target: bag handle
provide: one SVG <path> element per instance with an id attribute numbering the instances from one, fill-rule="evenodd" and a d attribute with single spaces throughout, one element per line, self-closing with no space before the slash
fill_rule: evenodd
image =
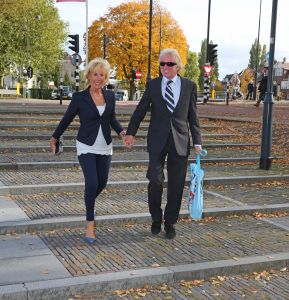
<path id="1" fill-rule="evenodd" d="M 199 154 L 196 155 L 196 158 L 197 168 L 200 169 L 200 166 L 201 156 L 204 157 L 207 155 L 207 150 L 202 149 Z"/>

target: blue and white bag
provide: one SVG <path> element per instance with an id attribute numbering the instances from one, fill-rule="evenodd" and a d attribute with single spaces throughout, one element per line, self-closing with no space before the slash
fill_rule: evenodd
<path id="1" fill-rule="evenodd" d="M 192 219 L 197 220 L 201 219 L 202 217 L 203 203 L 203 186 L 204 170 L 202 169 L 201 168 L 200 164 L 201 156 L 205 156 L 207 155 L 207 151 L 202 149 L 201 153 L 196 155 L 196 163 L 191 163 L 190 166 L 190 174 L 191 178 L 189 190 L 188 201 L 188 205 L 189 213 Z"/>

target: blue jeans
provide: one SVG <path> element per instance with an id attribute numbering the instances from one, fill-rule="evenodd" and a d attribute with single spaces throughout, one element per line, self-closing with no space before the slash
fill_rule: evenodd
<path id="1" fill-rule="evenodd" d="M 111 155 L 101 155 L 90 153 L 85 154 L 81 154 L 78 158 L 80 164 L 84 175 L 85 181 L 85 188 L 84 197 L 86 209 L 86 221 L 94 221 L 94 209 L 96 197 L 98 196 L 105 187 L 107 183 L 109 171 L 111 160 Z"/>

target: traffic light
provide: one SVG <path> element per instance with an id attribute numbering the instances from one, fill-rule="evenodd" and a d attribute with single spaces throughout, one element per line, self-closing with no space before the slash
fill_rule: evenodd
<path id="1" fill-rule="evenodd" d="M 32 78 L 33 76 L 33 69 L 30 65 L 27 69 L 27 76 L 28 78 Z"/>
<path id="2" fill-rule="evenodd" d="M 217 51 L 216 47 L 219 45 L 216 44 L 208 44 L 208 61 L 212 67 L 216 61 L 216 59 L 218 55 L 217 56 Z"/>
<path id="3" fill-rule="evenodd" d="M 69 35 L 69 37 L 73 40 L 69 40 L 69 43 L 73 46 L 69 46 L 70 49 L 76 53 L 79 53 L 79 35 L 77 34 L 73 35 Z"/>

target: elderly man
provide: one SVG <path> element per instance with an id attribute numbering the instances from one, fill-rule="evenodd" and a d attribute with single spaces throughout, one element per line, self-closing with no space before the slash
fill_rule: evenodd
<path id="1" fill-rule="evenodd" d="M 125 143 L 128 148 L 132 148 L 135 141 L 135 136 L 141 122 L 145 116 L 146 112 L 150 109 L 151 115 L 147 138 L 147 149 L 149 153 L 149 164 L 147 173 L 147 177 L 149 181 L 148 190 L 148 199 L 149 209 L 152 219 L 151 232 L 155 235 L 160 233 L 163 220 L 167 239 L 173 239 L 176 235 L 174 225 L 178 220 L 186 174 L 188 157 L 190 149 L 189 128 L 191 133 L 192 139 L 196 152 L 201 152 L 201 137 L 199 124 L 197 114 L 197 97 L 196 84 L 187 79 L 180 76 L 179 73 L 183 68 L 179 54 L 175 49 L 165 49 L 160 53 L 159 62 L 160 69 L 162 76 L 156 78 L 149 82 L 145 92 L 134 112 L 129 123 L 125 139 Z M 168 179 L 167 198 L 167 203 L 164 211 L 164 215 L 161 207 L 164 176 L 164 165 L 167 157 L 167 175 Z"/>

